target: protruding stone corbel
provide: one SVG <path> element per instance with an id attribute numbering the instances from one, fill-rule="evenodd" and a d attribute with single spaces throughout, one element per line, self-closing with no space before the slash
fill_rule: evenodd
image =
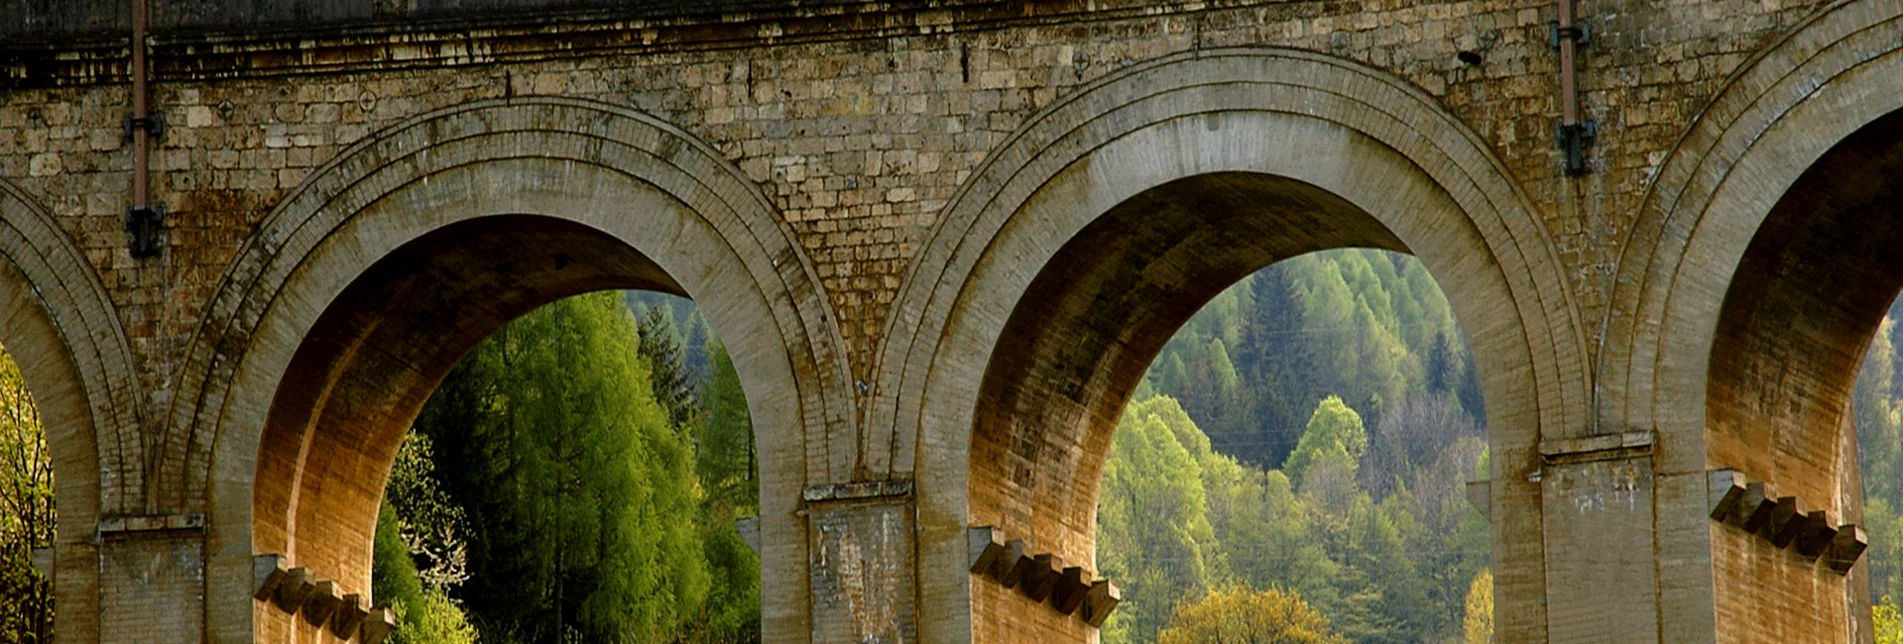
<path id="1" fill-rule="evenodd" d="M 969 570 L 972 574 L 989 575 L 999 559 L 1003 557 L 1006 549 L 1003 532 L 990 526 L 968 528 L 968 553 L 971 559 Z"/>
<path id="2" fill-rule="evenodd" d="M 1847 574 L 1867 547 L 1867 540 L 1862 529 L 1855 525 L 1845 525 L 1839 528 L 1831 543 L 1827 563 L 1830 569 L 1839 574 Z"/>
<path id="3" fill-rule="evenodd" d="M 1759 536 L 1778 548 L 1791 550 L 1797 555 L 1814 561 L 1821 556 L 1825 557 L 1827 566 L 1837 574 L 1846 574 L 1867 547 L 1862 530 L 1854 525 L 1836 526 L 1826 510 L 1809 510 L 1801 499 L 1792 495 L 1777 496 L 1772 488 L 1763 482 L 1748 482 L 1741 472 L 1728 469 L 1708 471 L 1708 491 L 1709 515 L 1713 520 Z"/>
<path id="4" fill-rule="evenodd" d="M 1054 608 L 1063 615 L 1073 615 L 1083 604 L 1085 598 L 1093 583 L 1091 572 L 1079 566 L 1072 566 L 1064 569 L 1059 577 L 1052 599 Z"/>
<path id="5" fill-rule="evenodd" d="M 1717 469 L 1708 472 L 1708 501 L 1711 505 L 1709 515 L 1713 520 L 1732 525 L 1738 525 L 1742 522 L 1738 517 L 1738 508 L 1742 506 L 1748 492 L 1747 482 L 1739 472 L 1729 469 Z"/>
<path id="6" fill-rule="evenodd" d="M 282 584 L 290 575 L 290 570 L 283 556 L 278 554 L 262 554 L 254 557 L 253 598 L 262 601 L 268 601 L 273 598 Z"/>
<path id="7" fill-rule="evenodd" d="M 1787 548 L 1796 537 L 1806 513 L 1802 502 L 1794 496 L 1784 496 L 1777 499 L 1769 520 L 1761 534 L 1777 548 Z"/>
<path id="8" fill-rule="evenodd" d="M 273 600 L 276 605 L 287 613 L 296 614 L 316 588 L 316 581 L 308 570 L 303 567 L 290 568 L 284 579 L 279 583 Z"/>
<path id="9" fill-rule="evenodd" d="M 302 611 L 304 616 L 311 624 L 321 627 L 328 623 L 341 602 L 341 596 L 337 582 L 328 580 L 323 580 L 316 583 L 312 592 L 305 602 Z"/>
<path id="10" fill-rule="evenodd" d="M 1121 601 L 1120 590 L 1111 582 L 1104 580 L 1100 580 L 1093 583 L 1086 595 L 1083 604 L 1083 619 L 1091 626 L 1100 628 Z"/>
<path id="11" fill-rule="evenodd" d="M 758 517 L 748 517 L 735 520 L 735 529 L 742 540 L 754 553 L 756 557 L 760 556 L 760 525 Z"/>
<path id="12" fill-rule="evenodd" d="M 1007 588 L 1019 587 L 1031 573 L 1036 565 L 1035 555 L 1026 552 L 1021 540 L 1012 540 L 1007 547 L 1019 553 L 1015 560 L 1011 562 L 1005 573 L 999 580 L 1002 585 Z"/>
<path id="13" fill-rule="evenodd" d="M 1796 549 L 1801 556 L 1814 560 L 1827 550 L 1838 532 L 1826 510 L 1816 510 L 1809 513 L 1805 519 L 1803 527 L 1797 539 Z"/>
<path id="14" fill-rule="evenodd" d="M 397 627 L 396 617 L 393 611 L 386 607 L 371 609 L 360 629 L 361 644 L 381 644 Z"/>
<path id="15" fill-rule="evenodd" d="M 30 553 L 32 566 L 48 581 L 54 581 L 56 571 L 54 547 L 40 547 L 31 549 Z"/>
<path id="16" fill-rule="evenodd" d="M 1481 480 L 1479 481 L 1470 481 L 1465 484 L 1465 496 L 1470 505 L 1480 513 L 1484 519 L 1491 522 L 1491 480 Z"/>
<path id="17" fill-rule="evenodd" d="M 1032 553 L 1022 539 L 1008 539 L 1002 530 L 988 526 L 967 528 L 969 571 L 973 574 L 990 578 L 1006 588 L 1015 588 L 1033 601 L 1049 603 L 1053 610 L 1068 616 L 1082 611 L 1084 620 L 1094 627 L 1099 627 L 1121 599 L 1119 589 L 1107 581 L 1093 579 L 1092 573 L 1081 566 L 1067 566 L 1062 557 L 1049 553 Z"/>
<path id="18" fill-rule="evenodd" d="M 1034 601 L 1043 602 L 1050 596 L 1055 587 L 1064 567 L 1063 560 L 1049 553 L 1035 555 L 1031 568 L 1025 574 L 1023 592 Z"/>
<path id="19" fill-rule="evenodd" d="M 329 625 L 332 632 L 339 637 L 347 640 L 356 635 L 369 614 L 370 610 L 368 599 L 360 594 L 353 593 L 345 595 L 340 599 L 340 603 L 331 620 Z"/>

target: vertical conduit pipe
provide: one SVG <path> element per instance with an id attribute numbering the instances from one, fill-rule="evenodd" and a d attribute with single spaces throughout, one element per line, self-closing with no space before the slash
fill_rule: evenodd
<path id="1" fill-rule="evenodd" d="M 150 203 L 149 186 L 149 149 L 152 137 L 162 132 L 163 118 L 150 113 L 148 102 L 148 69 L 146 52 L 148 25 L 148 0 L 133 0 L 130 78 L 132 86 L 131 113 L 126 119 L 125 128 L 133 146 L 132 204 L 127 209 L 125 225 L 131 235 L 130 252 L 134 258 L 159 255 L 163 211 Z"/>
<path id="2" fill-rule="evenodd" d="M 1561 118 L 1557 128 L 1556 137 L 1564 156 L 1564 170 L 1569 176 L 1587 172 L 1583 149 L 1591 139 L 1596 138 L 1596 124 L 1580 120 L 1576 72 L 1577 47 L 1588 38 L 1586 28 L 1576 22 L 1574 0 L 1559 0 L 1559 16 L 1553 32 L 1553 44 L 1558 51 L 1561 92 Z"/>
<path id="3" fill-rule="evenodd" d="M 147 107 L 147 71 L 146 56 L 147 0 L 133 0 L 131 58 L 131 73 L 132 89 L 131 104 L 133 125 L 131 133 L 133 137 L 133 205 L 136 210 L 149 206 L 148 165 L 148 128 L 144 125 L 149 122 Z"/>

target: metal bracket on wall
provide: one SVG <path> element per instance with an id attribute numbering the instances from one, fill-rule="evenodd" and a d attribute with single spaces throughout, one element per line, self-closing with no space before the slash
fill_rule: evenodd
<path id="1" fill-rule="evenodd" d="M 145 131 L 152 139 L 162 139 L 166 128 L 166 120 L 163 112 L 154 112 L 142 118 L 131 116 L 125 117 L 122 123 L 125 140 L 132 141 L 135 131 L 140 130 Z"/>
<path id="2" fill-rule="evenodd" d="M 128 207 L 126 214 L 125 225 L 131 236 L 130 245 L 131 255 L 136 258 L 153 257 L 161 254 L 165 212 L 163 206 L 149 205 Z"/>
<path id="3" fill-rule="evenodd" d="M 1551 48 L 1556 52 L 1560 50 L 1562 39 L 1569 40 L 1578 46 L 1585 46 L 1590 44 L 1591 31 L 1588 23 L 1582 21 L 1563 27 L 1557 22 L 1549 23 L 1549 39 Z"/>
<path id="4" fill-rule="evenodd" d="M 1588 170 L 1585 158 L 1585 148 L 1593 143 L 1597 133 L 1596 123 L 1592 121 L 1574 122 L 1561 121 L 1556 127 L 1556 141 L 1564 155 L 1564 170 L 1569 175 L 1584 175 Z"/>

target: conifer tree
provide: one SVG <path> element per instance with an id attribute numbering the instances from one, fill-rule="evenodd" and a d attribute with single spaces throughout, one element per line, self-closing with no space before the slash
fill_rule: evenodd
<path id="1" fill-rule="evenodd" d="M 651 364 L 642 356 L 634 317 L 613 293 L 598 293 L 557 301 L 505 326 L 462 361 L 428 404 L 416 425 L 437 444 L 437 466 L 453 499 L 469 513 L 469 581 L 464 585 L 468 608 L 486 639 L 555 643 L 576 637 L 597 642 L 648 642 L 669 638 L 700 610 L 710 584 L 699 536 L 692 446 L 654 395 Z"/>

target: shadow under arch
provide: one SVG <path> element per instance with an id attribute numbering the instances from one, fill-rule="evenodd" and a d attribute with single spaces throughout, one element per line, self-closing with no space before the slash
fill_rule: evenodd
<path id="1" fill-rule="evenodd" d="M 1680 139 L 1650 188 L 1621 257 L 1599 365 L 1602 415 L 1630 426 L 1656 429 L 1663 468 L 1682 473 L 1733 467 L 1847 523 L 1857 523 L 1862 497 L 1846 407 L 1862 353 L 1903 280 L 1895 245 L 1903 231 L 1896 208 L 1903 143 L 1903 7 L 1891 1 L 1848 0 L 1827 5 L 1743 64 Z M 1802 604 L 1814 610 L 1785 610 L 1752 625 L 1757 636 L 1855 639 L 1870 631 L 1859 567 L 1846 578 L 1815 577 L 1812 570 L 1738 532 L 1690 515 L 1660 529 L 1685 535 L 1683 543 L 1663 544 L 1682 562 L 1712 570 L 1703 592 L 1679 592 L 1677 610 L 1723 639 L 1733 638 L 1739 607 Z M 1805 588 L 1802 600 L 1768 598 L 1760 591 L 1770 588 Z"/>
<path id="2" fill-rule="evenodd" d="M 1541 541 L 1540 487 L 1525 478 L 1540 467 L 1539 440 L 1582 436 L 1590 430 L 1585 352 L 1560 263 L 1528 201 L 1483 142 L 1424 93 L 1380 71 L 1318 54 L 1272 49 L 1198 51 L 1146 63 L 1090 85 L 1038 115 L 992 156 L 954 200 L 905 284 L 880 359 L 874 419 L 892 428 L 893 470 L 918 469 L 922 571 L 963 570 L 966 525 L 995 525 L 1073 563 L 1094 561 L 1095 490 L 1111 432 L 1129 392 L 1167 338 L 1209 298 L 1255 269 L 1296 254 L 1346 245 L 1412 251 L 1439 281 L 1472 346 L 1486 399 L 1493 455 L 1495 550 L 1503 592 L 1499 633 L 1513 641 L 1542 641 L 1546 634 L 1545 547 Z M 921 574 L 923 595 L 954 599 L 961 610 L 927 617 L 921 632 L 993 642 L 1034 627 L 1036 637 L 1078 642 L 1088 635 L 1076 618 L 1043 618 L 1029 600 L 966 575 Z M 999 619 L 1006 611 L 1034 622 L 1010 621 Z"/>
<path id="3" fill-rule="evenodd" d="M 55 628 L 61 641 L 98 641 L 100 568 L 98 520 L 106 514 L 144 513 L 141 441 L 131 353 L 109 298 L 93 269 L 49 215 L 17 187 L 0 180 L 0 253 L 6 260 L 0 268 L 0 342 L 16 362 L 42 419 L 54 472 L 55 500 L 58 510 L 55 543 Z"/>
<path id="4" fill-rule="evenodd" d="M 795 513 L 806 477 L 824 471 L 827 454 L 809 449 L 812 434 L 845 424 L 851 413 L 839 343 L 806 260 L 758 192 L 707 146 L 672 127 L 626 109 L 572 100 L 528 98 L 478 103 L 421 116 L 377 135 L 320 170 L 266 219 L 223 284 L 191 349 L 164 447 L 187 463 L 171 477 L 176 495 L 209 495 L 207 601 L 213 640 L 240 641 L 283 635 L 290 624 L 248 597 L 253 553 L 281 552 L 352 593 L 365 591 L 377 502 L 398 442 L 428 394 L 467 349 L 508 320 L 542 303 L 595 289 L 650 288 L 692 296 L 728 346 L 755 418 L 762 479 L 763 583 L 788 591 L 763 609 L 766 631 L 792 640 L 807 637 L 805 524 Z"/>

